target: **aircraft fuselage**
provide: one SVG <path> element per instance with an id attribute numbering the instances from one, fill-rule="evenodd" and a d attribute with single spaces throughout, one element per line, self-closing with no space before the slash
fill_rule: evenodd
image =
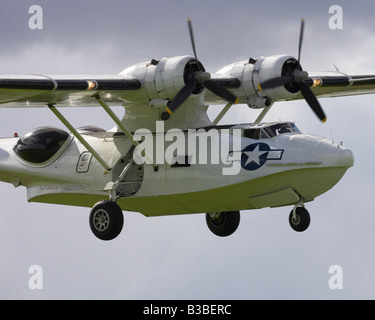
<path id="1" fill-rule="evenodd" d="M 43 141 L 43 128 L 21 138 L 0 139 L 0 179 L 13 185 L 26 187 L 28 201 L 91 207 L 100 200 L 106 199 L 111 192 L 115 194 L 117 202 L 122 210 L 140 212 L 147 216 L 193 213 L 230 211 L 283 206 L 310 201 L 332 188 L 355 161 L 350 150 L 321 137 L 300 133 L 293 123 L 278 123 L 250 124 L 204 128 L 197 130 L 169 130 L 165 132 L 143 131 L 139 133 L 140 149 L 136 150 L 130 140 L 122 133 L 97 130 L 83 130 L 82 135 L 110 166 L 112 170 L 106 170 L 85 148 L 79 141 L 70 134 L 62 135 L 57 142 Z M 142 158 L 147 153 L 150 158 Z M 151 158 L 152 163 L 146 163 Z"/>

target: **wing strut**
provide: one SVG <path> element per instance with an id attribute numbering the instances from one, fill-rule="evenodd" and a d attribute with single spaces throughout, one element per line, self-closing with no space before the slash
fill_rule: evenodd
<path id="1" fill-rule="evenodd" d="M 222 110 L 219 114 L 215 119 L 213 122 L 214 125 L 217 125 L 228 111 L 233 104 L 232 102 L 229 102 Z"/>
<path id="2" fill-rule="evenodd" d="M 134 140 L 134 138 L 130 131 L 129 131 L 121 121 L 106 103 L 98 94 L 94 97 L 96 98 L 98 102 L 108 114 L 117 125 L 120 130 L 127 136 L 135 147 L 138 147 L 139 145 L 138 141 Z M 147 160 L 147 162 L 152 163 L 153 166 L 155 171 L 157 171 L 158 167 L 147 153 L 145 153 L 145 157 Z"/>
<path id="3" fill-rule="evenodd" d="M 48 104 L 49 109 L 53 112 L 56 116 L 72 133 L 85 147 L 94 157 L 106 170 L 110 171 L 112 169 L 111 168 L 106 162 L 91 146 L 82 136 L 69 122 L 55 107 L 54 105 L 50 104 Z"/>
<path id="4" fill-rule="evenodd" d="M 265 107 L 261 113 L 255 121 L 256 124 L 260 123 L 269 111 L 271 109 L 272 105 L 272 104 L 269 106 Z"/>

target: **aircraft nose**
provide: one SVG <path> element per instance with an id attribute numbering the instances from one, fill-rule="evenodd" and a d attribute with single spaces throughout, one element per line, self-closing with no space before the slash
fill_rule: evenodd
<path id="1" fill-rule="evenodd" d="M 352 167 L 354 164 L 354 155 L 352 151 L 348 149 L 343 149 L 340 154 L 339 159 L 339 165 L 341 166 L 348 167 Z"/>

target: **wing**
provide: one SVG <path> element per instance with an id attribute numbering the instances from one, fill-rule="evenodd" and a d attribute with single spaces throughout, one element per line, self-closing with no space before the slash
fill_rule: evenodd
<path id="1" fill-rule="evenodd" d="M 93 97 L 98 95 L 110 105 L 120 105 L 139 90 L 143 85 L 136 77 L 118 75 L 84 76 L 57 76 L 35 75 L 13 75 L 7 76 L 0 76 L 0 107 L 41 107 L 50 104 L 57 104 L 60 106 L 85 106 L 98 105 Z"/>
<path id="2" fill-rule="evenodd" d="M 175 61 L 176 59 L 162 59 L 159 64 L 142 63 L 123 72 L 118 75 L 80 76 L 13 75 L 7 76 L 0 76 L 0 107 L 45 107 L 49 105 L 55 105 L 59 107 L 70 106 L 99 106 L 97 96 L 108 106 L 124 105 L 127 111 L 123 121 L 131 131 L 141 128 L 154 128 L 156 120 L 161 120 L 167 104 L 183 86 L 183 77 L 177 77 L 174 73 L 177 68 L 173 65 L 171 70 L 165 70 L 169 60 Z M 261 91 L 257 90 L 257 84 L 261 79 L 256 79 L 255 67 L 248 63 L 241 62 L 233 64 L 232 72 L 228 73 L 224 72 L 212 75 L 211 82 L 226 88 L 239 98 L 240 103 L 249 103 L 250 99 L 256 102 L 259 96 L 261 102 L 269 98 L 274 102 L 301 99 L 303 98 L 300 92 L 291 93 L 282 87 L 274 89 Z M 375 93 L 375 75 L 349 75 L 338 72 L 326 72 L 322 73 L 312 73 L 304 81 L 311 89 L 317 97 L 333 97 Z M 226 104 L 227 102 L 206 89 L 203 103 L 198 96 L 187 101 L 184 105 L 165 125 L 169 128 L 179 128 L 202 127 L 211 123 L 207 117 L 206 104 Z M 175 82 L 167 81 L 170 75 Z M 182 60 L 190 57 L 178 57 Z"/>
<path id="3" fill-rule="evenodd" d="M 322 73 L 310 73 L 310 77 L 304 81 L 306 84 L 311 87 L 312 90 L 317 97 L 334 97 L 354 95 L 370 94 L 375 93 L 375 75 L 348 75 L 343 73 L 335 72 L 326 72 Z"/>
<path id="4" fill-rule="evenodd" d="M 375 93 L 375 75 L 349 75 L 338 72 L 322 72 L 318 73 L 309 73 L 310 76 L 304 81 L 311 89 L 317 97 L 334 97 L 371 94 Z M 259 92 L 258 90 L 252 91 L 255 86 L 252 81 L 245 81 L 239 77 L 217 75 L 213 75 L 212 80 L 232 91 L 238 96 L 241 103 L 246 103 L 247 99 L 253 96 L 257 97 L 255 92 Z M 226 104 L 227 102 L 210 92 L 207 92 L 205 99 L 206 103 L 211 104 Z M 285 101 L 303 99 L 302 94 L 298 93 L 294 94 L 288 94 L 281 97 L 271 99 L 274 101 Z M 264 96 L 262 93 L 260 96 Z"/>
<path id="5" fill-rule="evenodd" d="M 121 105 L 128 101 L 144 100 L 145 96 L 141 96 L 136 92 L 142 88 L 142 82 L 134 77 L 121 75 L 57 76 L 35 75 L 5 75 L 0 77 L 0 107 L 41 107 L 50 104 L 57 104 L 61 106 L 87 106 L 98 105 L 92 97 L 98 94 L 110 105 Z M 349 75 L 337 72 L 325 72 L 323 73 L 310 73 L 310 77 L 304 81 L 312 90 L 317 97 L 334 97 L 375 93 L 375 75 Z M 235 77 L 212 76 L 212 80 L 218 84 L 236 92 L 242 102 L 247 98 L 245 92 L 241 95 L 238 89 L 242 87 L 241 80 Z M 225 104 L 226 101 L 207 91 L 205 101 L 212 104 Z M 303 99 L 302 95 L 298 94 L 279 100 L 290 100 Z"/>

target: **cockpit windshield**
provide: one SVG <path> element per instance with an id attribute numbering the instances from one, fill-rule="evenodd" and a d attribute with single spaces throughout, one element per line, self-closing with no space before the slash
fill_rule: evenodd
<path id="1" fill-rule="evenodd" d="M 263 129 L 270 139 L 281 134 L 288 133 L 301 133 L 294 123 L 288 123 L 279 123 L 264 127 Z"/>
<path id="2" fill-rule="evenodd" d="M 288 122 L 283 122 L 281 123 L 275 123 L 259 125 L 259 126 L 251 128 L 247 128 L 243 130 L 243 136 L 247 138 L 256 139 L 254 140 L 263 139 L 269 139 L 285 133 L 301 133 L 294 123 Z"/>

